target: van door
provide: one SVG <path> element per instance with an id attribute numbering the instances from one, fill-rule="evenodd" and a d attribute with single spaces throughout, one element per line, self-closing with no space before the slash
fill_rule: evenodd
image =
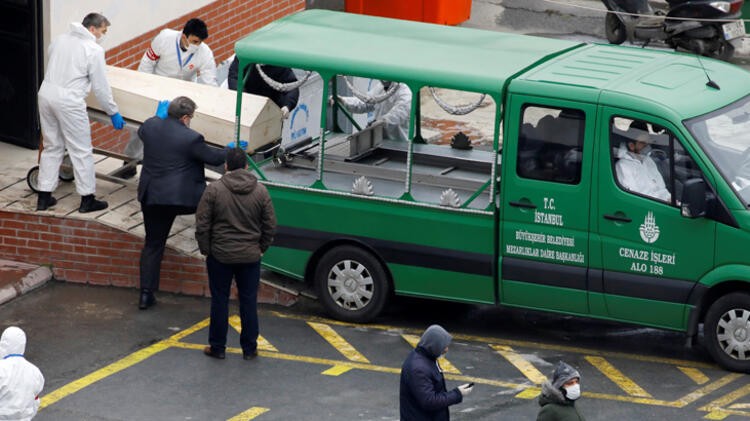
<path id="1" fill-rule="evenodd" d="M 515 95 L 510 98 L 503 150 L 503 176 L 501 184 L 502 205 L 501 270 L 501 302 L 511 305 L 580 314 L 588 314 L 587 287 L 587 274 L 589 238 L 589 207 L 593 150 L 592 135 L 594 131 L 596 109 L 593 105 Z"/>
<path id="2" fill-rule="evenodd" d="M 688 297 L 696 281 L 714 266 L 713 257 L 716 223 L 708 218 L 691 219 L 681 216 L 679 205 L 683 186 L 686 181 L 704 177 L 702 171 L 680 138 L 679 132 L 665 121 L 645 115 L 613 109 L 604 108 L 601 117 L 600 134 L 603 147 L 599 149 L 599 188 L 597 196 L 599 213 L 595 218 L 601 240 L 602 260 L 602 280 L 591 284 L 592 294 L 604 294 L 607 316 L 621 320 L 681 330 L 686 326 Z"/>

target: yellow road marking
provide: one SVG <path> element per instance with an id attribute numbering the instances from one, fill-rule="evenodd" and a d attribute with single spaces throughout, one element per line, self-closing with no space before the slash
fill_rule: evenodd
<path id="1" fill-rule="evenodd" d="M 544 375 L 521 355 L 508 346 L 502 345 L 491 344 L 490 347 L 500 354 L 514 366 L 527 378 L 533 383 L 540 386 L 548 378 Z"/>
<path id="2" fill-rule="evenodd" d="M 261 415 L 269 411 L 269 408 L 257 407 L 253 407 L 227 420 L 228 421 L 247 421 L 252 420 Z"/>
<path id="3" fill-rule="evenodd" d="M 156 343 L 150 346 L 135 352 L 117 361 L 91 373 L 81 378 L 71 382 L 41 397 L 40 410 L 59 401 L 64 398 L 79 391 L 84 388 L 98 381 L 132 366 L 172 346 L 178 341 L 201 329 L 207 327 L 210 319 L 206 319 L 162 341 Z"/>
<path id="4" fill-rule="evenodd" d="M 353 369 L 352 367 L 343 366 L 341 365 L 337 365 L 329 369 L 322 372 L 321 374 L 326 375 L 333 376 L 337 376 L 347 372 Z"/>
<path id="5" fill-rule="evenodd" d="M 456 374 L 461 374 L 460 370 L 459 370 L 443 356 L 437 358 L 440 366 L 444 372 Z M 416 347 L 420 339 L 420 337 L 416 335 L 406 334 L 402 334 L 403 339 L 413 347 Z"/>
<path id="6" fill-rule="evenodd" d="M 695 368 L 685 367 L 676 367 L 681 371 L 697 384 L 701 385 L 706 383 L 710 380 L 704 373 L 699 370 Z"/>
<path id="7" fill-rule="evenodd" d="M 257 339 L 257 346 L 259 350 L 263 350 L 273 352 L 278 352 L 278 350 L 271 344 L 260 334 Z M 241 333 L 241 320 L 238 315 L 232 315 L 229 319 L 229 324 L 239 333 Z"/>
<path id="8" fill-rule="evenodd" d="M 652 396 L 633 381 L 603 358 L 591 356 L 586 356 L 585 359 L 612 381 L 625 392 L 632 396 L 639 397 L 652 398 Z"/>
<path id="9" fill-rule="evenodd" d="M 369 360 L 359 352 L 348 342 L 336 332 L 327 324 L 312 322 L 307 322 L 313 329 L 335 348 L 345 357 L 351 361 L 365 363 L 369 363 Z"/>
<path id="10" fill-rule="evenodd" d="M 533 348 L 537 349 L 614 358 L 679 366 L 712 369 L 720 369 L 716 364 L 685 360 L 615 352 L 609 352 L 588 348 L 583 348 L 527 341 L 501 339 L 494 337 L 486 337 L 474 335 L 452 334 L 455 340 L 501 344 L 513 347 L 524 348 Z M 398 331 L 414 334 L 422 334 L 417 329 L 400 328 L 388 325 L 370 324 L 360 324 L 345 322 L 319 317 L 314 317 L 292 314 L 287 314 L 271 310 L 263 310 L 262 314 L 285 319 L 311 321 L 329 324 L 329 325 L 355 327 L 371 330 Z"/>
<path id="11" fill-rule="evenodd" d="M 516 398 L 529 400 L 537 398 L 540 394 L 541 393 L 541 389 L 537 387 L 530 387 L 514 396 L 516 397 Z"/>
<path id="12" fill-rule="evenodd" d="M 734 391 L 723 396 L 715 400 L 700 408 L 698 410 L 710 412 L 704 418 L 709 419 L 720 420 L 725 418 L 730 415 L 739 415 L 750 416 L 750 414 L 744 412 L 727 410 L 725 407 L 738 399 L 750 394 L 750 383 Z"/>

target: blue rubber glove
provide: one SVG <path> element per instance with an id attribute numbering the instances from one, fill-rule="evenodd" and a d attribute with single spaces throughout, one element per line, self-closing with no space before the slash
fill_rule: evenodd
<path id="1" fill-rule="evenodd" d="M 168 100 L 162 100 L 158 103 L 155 115 L 161 119 L 166 119 L 168 115 L 168 109 L 170 101 Z"/>
<path id="2" fill-rule="evenodd" d="M 120 113 L 118 112 L 111 116 L 111 121 L 113 126 L 116 130 L 120 130 L 123 129 L 125 123 Z"/>

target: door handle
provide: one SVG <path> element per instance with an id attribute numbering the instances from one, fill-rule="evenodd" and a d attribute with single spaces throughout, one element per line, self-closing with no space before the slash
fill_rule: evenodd
<path id="1" fill-rule="evenodd" d="M 623 222 L 628 223 L 632 221 L 632 219 L 620 214 L 614 215 L 604 214 L 606 215 L 603 215 L 605 219 L 619 222 Z"/>
<path id="2" fill-rule="evenodd" d="M 526 201 L 512 201 L 508 203 L 510 204 L 510 206 L 529 209 L 535 209 L 538 207 L 537 206 L 530 202 Z"/>

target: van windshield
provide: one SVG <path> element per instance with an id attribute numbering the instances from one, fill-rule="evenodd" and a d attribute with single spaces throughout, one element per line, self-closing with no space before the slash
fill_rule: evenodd
<path id="1" fill-rule="evenodd" d="M 750 96 L 710 113 L 686 121 L 686 126 L 693 136 L 717 167 L 723 176 L 743 201 L 747 207 L 750 203 Z"/>

